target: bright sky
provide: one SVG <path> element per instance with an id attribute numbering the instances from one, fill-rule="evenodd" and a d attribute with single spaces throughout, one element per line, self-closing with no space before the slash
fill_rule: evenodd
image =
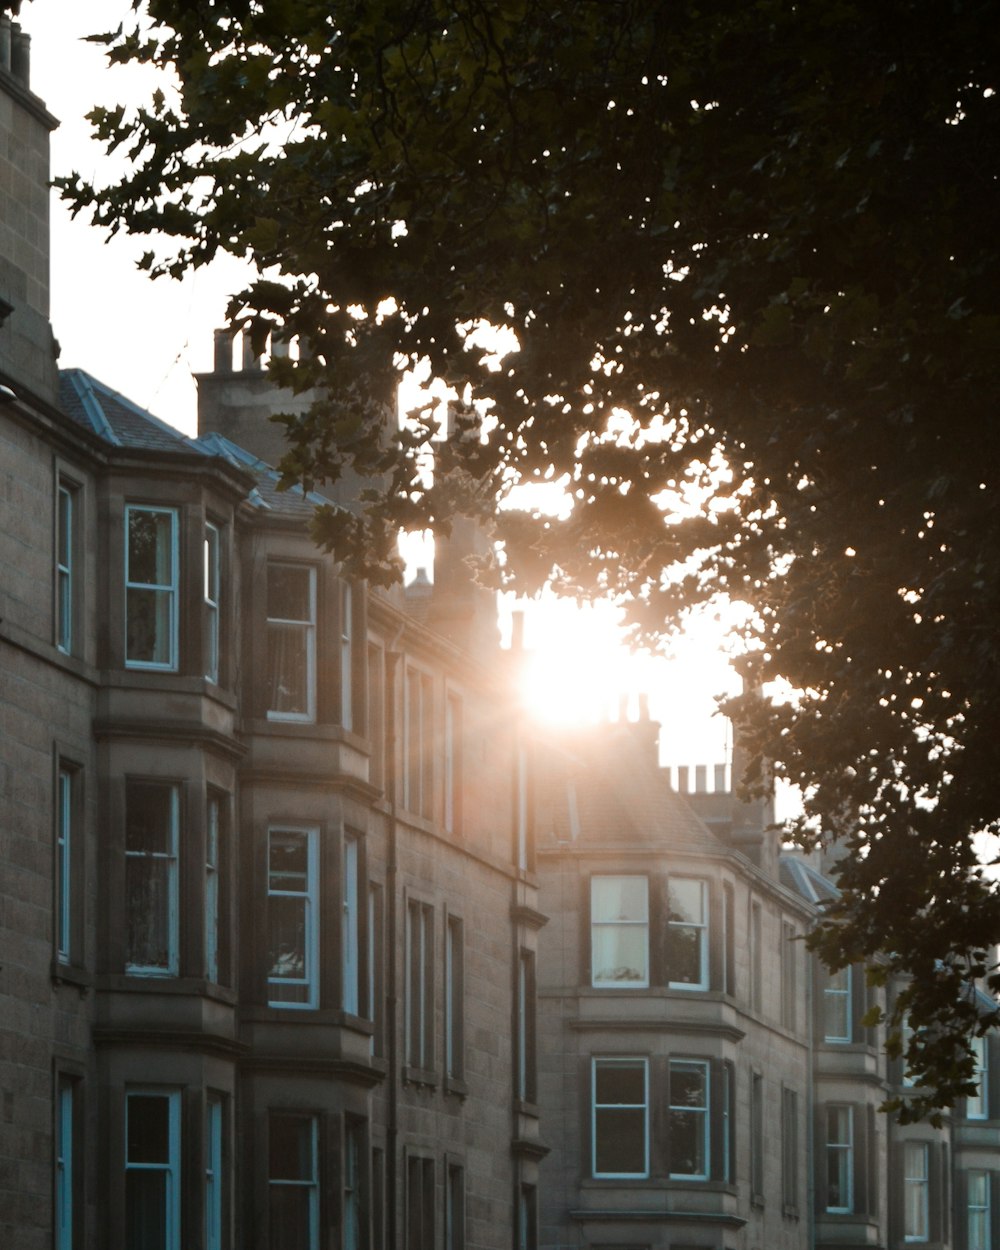
<path id="1" fill-rule="evenodd" d="M 228 294 L 242 285 L 244 270 L 233 260 L 175 282 L 162 279 L 154 282 L 134 267 L 146 244 L 119 236 L 109 241 L 81 219 L 73 223 L 57 198 L 52 199 L 52 321 L 62 348 L 61 365 L 81 367 L 188 434 L 195 430 L 195 387 L 191 374 L 211 369 L 213 329 L 222 324 Z M 652 715 L 662 723 L 661 760 L 673 765 L 713 765 L 727 760 L 727 724 L 715 712 L 714 695 L 735 690 L 738 684 L 717 646 L 721 631 L 710 623 L 680 646 L 679 658 L 671 663 L 626 655 L 614 642 L 610 613 L 595 610 L 579 613 L 569 604 L 528 611 L 525 643 L 539 655 L 531 677 L 532 701 L 560 711 L 565 719 L 586 721 L 616 707 L 621 694 L 649 693 Z M 130 11 L 129 0 L 30 0 L 22 6 L 21 22 L 32 38 L 32 87 L 62 124 L 52 137 L 52 175 L 78 171 L 86 176 L 113 177 L 115 167 L 91 139 L 84 114 L 96 104 L 114 104 L 145 87 L 140 71 L 107 68 L 99 48 L 81 41 L 86 34 L 115 28 Z"/>

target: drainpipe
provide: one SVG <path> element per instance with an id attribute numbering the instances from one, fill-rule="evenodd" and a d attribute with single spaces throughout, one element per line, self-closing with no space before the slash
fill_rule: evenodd
<path id="1" fill-rule="evenodd" d="M 396 650 L 403 631 L 402 623 L 386 654 L 385 711 L 386 738 L 385 757 L 386 780 L 389 803 L 389 831 L 387 854 L 386 902 L 387 906 L 386 925 L 388 997 L 386 1017 L 386 1039 L 389 1085 L 388 1089 L 386 1170 L 387 1246 L 397 1246 L 397 1222 L 399 1055 L 398 1019 L 399 999 L 397 983 L 398 907 L 398 806 L 396 687 L 396 680 L 401 654 Z"/>

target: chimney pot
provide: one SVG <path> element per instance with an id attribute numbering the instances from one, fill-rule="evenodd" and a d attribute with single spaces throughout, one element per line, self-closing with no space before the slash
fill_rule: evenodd
<path id="1" fill-rule="evenodd" d="M 233 373 L 233 335 L 229 329 L 224 328 L 214 330 L 214 354 L 213 365 L 215 373 L 229 374 Z"/>

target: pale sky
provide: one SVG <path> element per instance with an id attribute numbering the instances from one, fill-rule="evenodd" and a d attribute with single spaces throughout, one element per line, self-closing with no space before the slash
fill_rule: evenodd
<path id="1" fill-rule="evenodd" d="M 52 202 L 52 322 L 61 347 L 61 366 L 81 367 L 184 432 L 195 433 L 195 387 L 191 374 L 211 368 L 213 329 L 223 323 L 227 296 L 241 285 L 244 271 L 232 260 L 177 282 L 163 278 L 154 283 L 134 265 L 147 243 L 119 236 L 109 241 L 82 219 L 73 222 L 55 195 Z M 664 763 L 712 766 L 727 759 L 728 733 L 722 718 L 714 714 L 713 694 L 738 687 L 717 647 L 717 632 L 709 628 L 683 645 L 681 658 L 671 664 L 628 657 L 610 642 L 611 626 L 602 612 L 577 615 L 568 604 L 529 616 L 525 640 L 540 653 L 535 685 L 549 688 L 549 706 L 562 706 L 572 719 L 589 718 L 616 704 L 618 694 L 649 690 L 653 716 L 662 722 L 661 758 Z M 99 48 L 81 41 L 86 34 L 115 28 L 131 9 L 128 0 L 27 0 L 19 19 L 32 38 L 32 89 L 62 123 L 52 136 L 52 175 L 78 170 L 86 176 L 113 177 L 115 167 L 91 139 L 84 114 L 96 104 L 112 104 L 152 90 L 139 71 L 107 68 Z"/>

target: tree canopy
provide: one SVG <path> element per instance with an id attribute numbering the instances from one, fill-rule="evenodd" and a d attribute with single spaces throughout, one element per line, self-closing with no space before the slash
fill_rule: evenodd
<path id="1" fill-rule="evenodd" d="M 740 0 L 150 0 L 125 29 L 104 37 L 112 61 L 163 65 L 176 81 L 141 110 L 95 110 L 96 133 L 132 158 L 127 175 L 110 187 L 63 179 L 63 195 L 105 227 L 155 236 L 147 267 L 175 275 L 224 251 L 252 258 L 262 275 L 234 300 L 229 314 L 262 344 L 269 332 L 305 344 L 299 358 L 276 362 L 278 380 L 320 395 L 306 416 L 287 420 L 286 480 L 320 484 L 351 467 L 371 482 L 356 513 L 319 515 L 316 535 L 371 579 L 392 577 L 395 532 L 424 524 L 444 534 L 456 512 L 488 520 L 501 553 L 495 575 L 530 591 L 549 577 L 569 593 L 620 597 L 643 637 L 659 639 L 694 605 L 726 595 L 753 607 L 745 639 L 754 682 L 781 680 L 798 693 L 786 704 L 737 699 L 757 765 L 804 788 L 799 836 L 841 837 L 837 902 L 812 939 L 832 966 L 882 956 L 881 970 L 907 974 L 911 1069 L 923 1081 L 905 1115 L 948 1104 L 973 1072 L 962 1038 L 985 1023 L 962 986 L 993 971 L 1000 930 L 1000 893 L 977 864 L 977 836 L 1000 833 L 1000 477 L 998 243 L 1000 24 L 991 0 Z M 386 439 L 386 413 L 402 367 L 421 361 L 463 397 L 458 437 L 437 447 L 433 484 L 418 471 L 425 427 Z M 498 505 L 520 482 L 558 482 L 572 499 L 566 519 Z M 517 347 L 498 360 L 477 328 L 500 327 Z"/>

